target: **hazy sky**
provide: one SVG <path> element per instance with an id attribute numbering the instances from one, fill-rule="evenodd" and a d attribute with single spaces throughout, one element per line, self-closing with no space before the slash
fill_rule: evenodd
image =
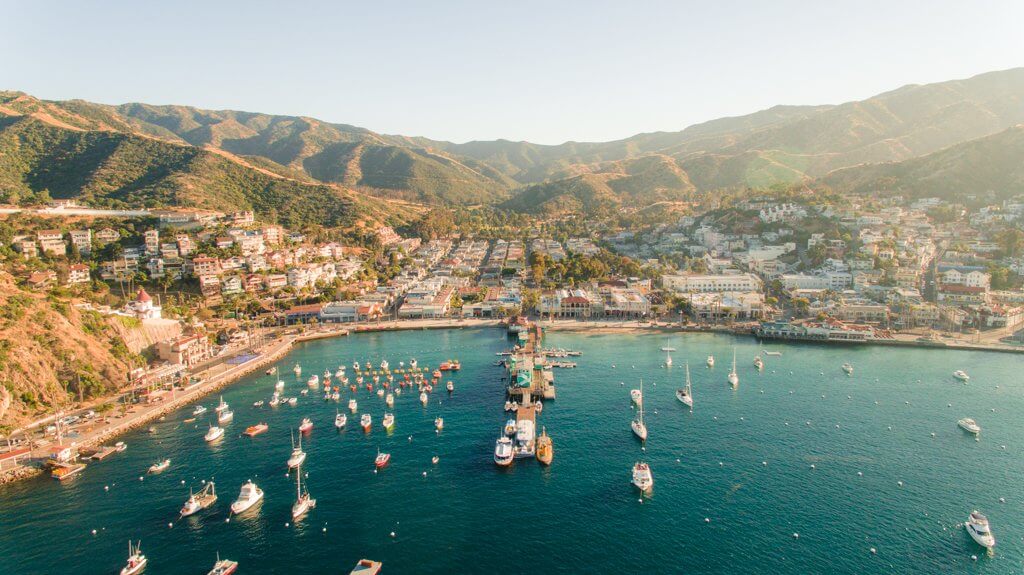
<path id="1" fill-rule="evenodd" d="M 905 84 L 940 81 L 1024 65 L 1024 1 L 962 1 L 958 0 L 906 1 L 643 2 L 472 1 L 244 2 L 53 1 L 0 0 L 0 89 L 22 90 L 47 99 L 78 98 L 107 103 L 143 102 L 309 116 L 384 132 L 460 141 L 503 138 L 555 144 L 567 140 L 610 140 L 645 131 L 674 130 L 717 117 L 747 113 L 779 104 L 837 103 L 867 97 Z"/>

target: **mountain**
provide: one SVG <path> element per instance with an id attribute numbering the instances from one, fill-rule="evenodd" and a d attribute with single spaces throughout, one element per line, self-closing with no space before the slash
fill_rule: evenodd
<path id="1" fill-rule="evenodd" d="M 837 170 L 823 177 L 819 181 L 835 191 L 847 193 L 896 192 L 914 196 L 928 195 L 955 199 L 962 194 L 970 192 L 978 193 L 992 191 L 1002 198 L 1024 193 L 1024 124 L 995 134 L 960 144 L 920 157 L 898 162 L 865 165 Z"/>

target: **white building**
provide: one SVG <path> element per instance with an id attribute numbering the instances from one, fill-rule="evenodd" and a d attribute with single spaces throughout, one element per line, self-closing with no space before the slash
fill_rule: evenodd
<path id="1" fill-rule="evenodd" d="M 714 293 L 729 292 L 743 292 L 760 291 L 762 287 L 762 282 L 756 275 L 748 273 L 744 274 L 702 274 L 684 273 L 676 275 L 664 275 L 662 279 L 664 288 L 681 293 L 693 293 L 710 292 Z"/>

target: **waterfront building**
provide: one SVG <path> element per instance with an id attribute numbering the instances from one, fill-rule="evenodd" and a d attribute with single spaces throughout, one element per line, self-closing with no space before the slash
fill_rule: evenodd
<path id="1" fill-rule="evenodd" d="M 664 275 L 662 279 L 665 289 L 680 293 L 696 293 L 707 292 L 711 293 L 730 292 L 742 292 L 761 291 L 763 282 L 755 275 L 750 273 L 724 274 L 699 274 L 687 272 L 682 274 Z"/>
<path id="2" fill-rule="evenodd" d="M 200 333 L 181 337 L 161 341 L 157 345 L 157 349 L 160 359 L 171 363 L 190 367 L 211 358 L 213 354 L 213 346 L 208 337 Z"/>

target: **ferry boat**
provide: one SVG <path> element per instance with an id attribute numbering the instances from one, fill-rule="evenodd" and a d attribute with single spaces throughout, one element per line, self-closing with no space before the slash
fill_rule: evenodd
<path id="1" fill-rule="evenodd" d="M 636 462 L 632 470 L 632 484 L 644 493 L 650 493 L 653 487 L 653 477 L 649 465 L 643 462 Z"/>
<path id="2" fill-rule="evenodd" d="M 961 381 L 967 382 L 970 378 L 966 372 L 962 370 L 957 370 L 953 373 L 953 377 Z"/>
<path id="3" fill-rule="evenodd" d="M 499 437 L 496 443 L 494 458 L 496 464 L 503 467 L 511 465 L 514 459 L 513 443 L 511 438 L 504 436 Z"/>
<path id="4" fill-rule="evenodd" d="M 207 442 L 213 442 L 223 437 L 224 433 L 224 429 L 220 427 L 211 425 L 204 436 L 204 440 Z"/>
<path id="5" fill-rule="evenodd" d="M 307 379 L 307 386 L 311 388 L 315 388 L 319 386 L 319 377 L 314 374 Z"/>
<path id="6" fill-rule="evenodd" d="M 266 423 L 261 423 L 254 425 L 250 426 L 245 430 L 244 435 L 251 437 L 258 435 L 267 431 L 269 427 Z"/>
<path id="7" fill-rule="evenodd" d="M 348 401 L 348 407 L 351 412 L 354 413 L 356 412 L 358 407 L 357 400 L 353 398 Z"/>
<path id="8" fill-rule="evenodd" d="M 685 387 L 676 390 L 676 396 L 678 400 L 692 409 L 693 403 L 692 389 L 688 365 L 686 363 L 686 378 Z"/>
<path id="9" fill-rule="evenodd" d="M 709 368 L 714 367 L 715 363 L 715 359 L 713 355 L 708 355 L 706 360 L 706 364 Z"/>
<path id="10" fill-rule="evenodd" d="M 378 450 L 378 453 L 375 459 L 375 465 L 376 469 L 381 469 L 385 467 L 389 464 L 391 455 L 388 453 L 383 453 Z"/>
<path id="11" fill-rule="evenodd" d="M 194 409 L 192 413 L 193 416 L 197 416 L 201 415 L 207 411 L 206 407 L 202 405 L 197 405 Z"/>
<path id="12" fill-rule="evenodd" d="M 419 398 L 420 402 L 425 406 L 426 406 L 429 400 L 427 393 L 425 391 L 420 393 Z"/>
<path id="13" fill-rule="evenodd" d="M 181 518 L 193 515 L 213 505 L 217 499 L 214 482 L 210 481 L 203 488 L 199 493 L 193 493 L 190 489 L 190 495 L 180 511 Z"/>
<path id="14" fill-rule="evenodd" d="M 392 431 L 394 427 L 395 421 L 395 416 L 391 413 L 385 413 L 382 420 L 382 425 L 384 429 L 388 431 Z"/>
<path id="15" fill-rule="evenodd" d="M 958 421 L 958 426 L 966 431 L 976 435 L 980 433 L 981 429 L 974 419 L 970 418 L 963 418 Z"/>
<path id="16" fill-rule="evenodd" d="M 221 559 L 217 553 L 217 559 L 213 567 L 208 573 L 207 575 L 231 575 L 237 570 L 238 562 L 227 559 Z"/>
<path id="17" fill-rule="evenodd" d="M 233 412 L 230 410 L 224 410 L 219 413 L 217 419 L 219 423 L 225 423 L 230 422 L 233 418 Z"/>
<path id="18" fill-rule="evenodd" d="M 543 465 L 550 465 L 553 458 L 553 444 L 551 438 L 546 433 L 546 429 L 542 427 L 542 433 L 537 439 L 537 446 L 536 457 Z"/>
<path id="19" fill-rule="evenodd" d="M 368 433 L 370 431 L 372 424 L 372 417 L 369 413 L 365 413 L 361 415 L 360 424 L 363 430 Z"/>
<path id="20" fill-rule="evenodd" d="M 250 480 L 246 480 L 248 481 L 242 486 L 238 497 L 230 506 L 231 512 L 236 515 L 244 513 L 262 501 L 264 494 L 262 490 Z"/>
<path id="21" fill-rule="evenodd" d="M 981 546 L 991 549 L 996 545 L 996 541 L 990 530 L 989 522 L 986 516 L 976 511 L 972 511 L 968 519 L 965 524 L 965 528 L 973 539 Z"/>
<path id="22" fill-rule="evenodd" d="M 301 433 L 300 435 L 298 444 L 295 444 L 293 438 L 293 448 L 290 456 L 287 462 L 287 466 L 290 470 L 298 467 L 306 460 L 306 453 L 302 450 L 301 443 Z"/>
<path id="23" fill-rule="evenodd" d="M 734 355 L 733 359 L 732 368 L 727 378 L 730 385 L 734 388 L 738 386 L 739 380 L 738 375 L 736 371 L 736 351 L 734 347 Z"/>
<path id="24" fill-rule="evenodd" d="M 313 423 L 310 418 L 307 417 L 302 420 L 298 429 L 302 433 L 306 433 L 310 431 L 313 427 Z"/>
<path id="25" fill-rule="evenodd" d="M 336 409 L 336 417 L 334 421 L 335 428 L 340 429 L 344 428 L 347 423 L 347 416 Z"/>
<path id="26" fill-rule="evenodd" d="M 129 540 L 129 556 L 126 565 L 120 571 L 120 575 L 134 575 L 143 572 L 149 560 L 146 557 L 141 551 L 141 541 L 134 545 Z"/>
<path id="27" fill-rule="evenodd" d="M 224 401 L 222 396 L 221 395 L 219 403 L 215 408 L 215 413 L 219 413 L 228 409 L 229 405 L 225 402 Z"/>
<path id="28" fill-rule="evenodd" d="M 439 431 L 443 430 L 444 426 L 444 419 L 441 417 L 436 417 L 435 420 L 434 425 L 436 430 Z"/>
<path id="29" fill-rule="evenodd" d="M 302 475 L 301 469 L 296 473 L 297 489 L 297 498 L 292 507 L 291 512 L 293 520 L 300 518 L 316 506 L 316 499 L 312 498 L 307 490 L 303 487 L 301 481 Z"/>
<path id="30" fill-rule="evenodd" d="M 513 418 L 508 420 L 504 428 L 504 434 L 509 437 L 514 437 L 516 433 L 516 420 Z"/>
<path id="31" fill-rule="evenodd" d="M 394 406 L 394 397 L 393 393 L 388 392 L 385 398 L 385 402 L 388 408 L 390 408 Z"/>
<path id="32" fill-rule="evenodd" d="M 448 393 L 452 393 L 454 390 L 454 386 L 453 381 L 449 380 L 446 384 L 446 389 Z"/>
<path id="33" fill-rule="evenodd" d="M 852 375 L 854 369 L 851 363 L 847 363 L 849 362 L 842 364 L 842 370 L 848 375 Z"/>
<path id="34" fill-rule="evenodd" d="M 151 465 L 148 469 L 148 473 L 154 474 L 159 473 L 165 470 L 170 466 L 171 460 L 169 459 L 165 459 Z"/>

